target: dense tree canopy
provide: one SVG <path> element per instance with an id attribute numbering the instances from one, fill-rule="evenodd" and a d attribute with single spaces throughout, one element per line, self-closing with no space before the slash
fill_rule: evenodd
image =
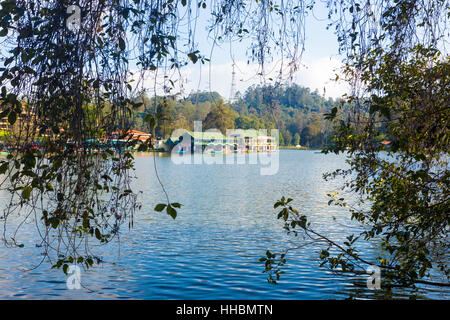
<path id="1" fill-rule="evenodd" d="M 325 117 L 336 125 L 332 141 L 324 151 L 347 154 L 349 167 L 325 175 L 325 179 L 344 178 L 344 191 L 359 195 L 355 202 L 335 193 L 328 204 L 348 207 L 352 218 L 364 227 L 361 233 L 350 234 L 344 243 L 338 243 L 325 235 L 317 233 L 307 221 L 307 216 L 289 205 L 292 199 L 283 198 L 275 205 L 283 208 L 278 217 L 284 219 L 287 230 L 301 229 L 310 237 L 326 244 L 320 255 L 324 264 L 334 270 L 364 272 L 370 264 L 381 268 L 384 286 L 424 284 L 447 285 L 450 272 L 448 265 L 448 234 L 450 218 L 448 155 L 450 142 L 449 127 L 450 111 L 449 107 L 450 61 L 445 47 L 448 40 L 448 1 L 410 1 L 406 0 L 386 1 L 367 1 L 331 2 L 330 16 L 337 16 L 336 28 L 341 50 L 346 53 L 345 77 L 352 85 L 352 90 L 345 98 L 350 109 L 335 107 Z M 286 261 L 286 255 L 277 258 L 269 252 L 264 259 L 270 282 L 279 279 L 280 268 Z M 374 259 L 366 260 L 358 248 L 359 240 L 371 241 L 381 246 L 382 250 Z M 431 268 L 442 271 L 440 280 L 429 281 Z"/>
<path id="2" fill-rule="evenodd" d="M 158 120 L 156 131 L 157 136 L 167 138 L 174 129 L 182 128 L 192 130 L 194 121 L 204 121 L 204 129 L 215 128 L 222 130 L 227 128 L 254 129 L 269 129 L 277 127 L 283 137 L 283 145 L 297 144 L 295 138 L 297 134 L 305 147 L 324 147 L 330 140 L 331 125 L 322 117 L 323 113 L 330 112 L 333 107 L 337 107 L 341 102 L 330 98 L 326 99 L 309 89 L 293 84 L 289 86 L 281 86 L 276 88 L 276 95 L 270 105 L 254 103 L 258 96 L 262 99 L 266 87 L 257 86 L 248 88 L 242 96 L 235 102 L 231 104 L 224 103 L 223 98 L 216 92 L 210 93 L 204 92 L 192 93 L 186 98 L 178 98 L 174 96 L 150 98 L 144 95 L 140 97 L 135 101 L 144 101 L 143 105 L 134 110 L 130 126 L 135 129 L 144 131 L 150 129 L 144 120 L 148 113 L 153 114 L 152 109 L 145 106 L 153 106 L 153 101 L 156 101 Z M 293 93 L 297 98 L 290 100 L 289 98 Z M 274 91 L 274 87 L 267 87 L 268 91 Z"/>
<path id="3" fill-rule="evenodd" d="M 227 107 L 223 105 L 223 101 L 219 101 L 219 103 L 215 106 L 213 108 L 207 115 L 204 121 L 203 125 L 204 129 L 216 129 L 220 130 L 224 134 L 226 134 L 227 129 L 234 129 L 235 121 L 236 116 L 234 112 Z"/>

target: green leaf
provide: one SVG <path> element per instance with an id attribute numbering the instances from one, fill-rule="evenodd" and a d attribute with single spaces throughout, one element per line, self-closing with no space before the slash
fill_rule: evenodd
<path id="1" fill-rule="evenodd" d="M 0 167 L 0 174 L 5 174 L 8 169 L 8 165 L 9 166 L 7 162 L 5 162 L 1 164 Z"/>
<path id="2" fill-rule="evenodd" d="M 120 37 L 119 40 L 119 48 L 122 50 L 120 51 L 124 51 L 126 47 L 126 45 L 124 39 Z"/>
<path id="3" fill-rule="evenodd" d="M 95 230 L 95 237 L 99 240 L 101 240 L 102 236 L 100 231 L 97 227 Z"/>
<path id="4" fill-rule="evenodd" d="M 327 120 L 332 120 L 336 117 L 337 113 L 337 107 L 336 107 L 332 108 L 332 109 L 330 113 L 326 113 L 324 114 L 324 118 Z"/>
<path id="5" fill-rule="evenodd" d="M 196 53 L 197 52 L 191 52 L 193 53 L 189 53 L 188 56 L 189 58 L 193 63 L 194 64 L 198 61 L 198 57 Z"/>
<path id="6" fill-rule="evenodd" d="M 8 116 L 8 122 L 12 125 L 14 125 L 15 121 L 16 123 L 17 116 L 16 112 L 12 111 L 11 111 Z"/>
<path id="7" fill-rule="evenodd" d="M 160 203 L 161 204 L 157 204 L 154 209 L 155 211 L 160 212 L 164 210 L 166 206 L 166 204 Z"/>
<path id="8" fill-rule="evenodd" d="M 181 204 L 179 203 L 171 203 L 171 207 L 172 206 L 176 208 L 181 208 Z"/>
<path id="9" fill-rule="evenodd" d="M 31 194 L 32 188 L 28 186 L 27 186 L 23 188 L 22 193 L 22 198 L 26 200 L 29 199 Z"/>
<path id="10" fill-rule="evenodd" d="M 137 150 L 137 151 L 142 152 L 146 151 L 148 150 L 148 146 L 144 143 L 143 143 L 141 144 L 140 144 Z"/>
<path id="11" fill-rule="evenodd" d="M 167 204 L 167 210 L 166 208 L 167 214 L 168 214 L 174 219 L 175 219 L 177 215 L 177 211 L 169 204 L 168 206 Z"/>
<path id="12" fill-rule="evenodd" d="M 58 228 L 60 221 L 57 217 L 53 217 L 49 219 L 49 223 L 51 224 L 53 229 L 54 229 Z"/>

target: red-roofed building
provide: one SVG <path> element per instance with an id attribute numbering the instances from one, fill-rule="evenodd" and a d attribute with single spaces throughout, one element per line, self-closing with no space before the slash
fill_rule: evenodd
<path id="1" fill-rule="evenodd" d="M 135 130 L 128 130 L 124 138 L 124 133 L 121 131 L 117 131 L 112 133 L 112 137 L 113 139 L 117 139 L 121 138 L 126 139 L 137 140 L 144 141 L 144 142 L 151 138 L 151 134 L 146 132 Z"/>

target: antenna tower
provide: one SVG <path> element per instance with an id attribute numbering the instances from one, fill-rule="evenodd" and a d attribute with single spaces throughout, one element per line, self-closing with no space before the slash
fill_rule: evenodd
<path id="1" fill-rule="evenodd" d="M 235 67 L 235 63 L 233 60 L 232 69 L 232 76 L 231 87 L 229 100 L 231 104 L 232 103 L 235 102 L 236 98 L 236 81 L 235 77 L 236 77 Z"/>

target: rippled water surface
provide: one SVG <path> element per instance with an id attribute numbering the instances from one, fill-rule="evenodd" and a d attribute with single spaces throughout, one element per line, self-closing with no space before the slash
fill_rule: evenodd
<path id="1" fill-rule="evenodd" d="M 143 206 L 136 216 L 134 228 L 122 227 L 120 244 L 116 241 L 107 246 L 95 249 L 106 262 L 88 271 L 82 271 L 82 284 L 86 287 L 80 290 L 67 290 L 66 277 L 61 270 L 51 270 L 48 261 L 32 271 L 22 271 L 33 267 L 40 262 L 41 249 L 35 246 L 36 235 L 32 224 L 27 226 L 28 233 L 19 236 L 26 248 L 8 249 L 0 246 L 0 298 L 13 299 L 29 298 L 60 299 L 230 299 L 316 299 L 373 298 L 387 297 L 379 292 L 366 289 L 366 277 L 337 276 L 319 266 L 318 246 L 308 246 L 291 252 L 279 285 L 271 285 L 266 280 L 267 275 L 262 273 L 264 267 L 258 260 L 268 249 L 275 252 L 304 243 L 304 241 L 285 234 L 273 208 L 274 202 L 284 195 L 295 199 L 294 205 L 302 212 L 308 215 L 314 227 L 336 240 L 344 239 L 352 229 L 347 211 L 327 206 L 327 194 L 336 190 L 340 182 L 324 182 L 322 173 L 346 166 L 344 156 L 326 155 L 311 151 L 283 150 L 279 152 L 279 169 L 276 175 L 260 175 L 260 166 L 255 164 L 229 165 L 175 165 L 169 157 L 156 156 L 158 171 L 172 201 L 184 204 L 175 221 L 164 213 L 156 213 L 152 210 L 156 203 L 164 202 L 164 194 L 156 180 L 153 165 L 153 155 L 136 156 L 136 190 L 143 191 L 139 199 Z M 424 287 L 414 292 L 402 289 L 394 291 L 390 297 L 405 298 L 413 294 L 420 298 L 448 299 L 450 295 L 446 291 Z M 375 245 L 366 244 L 364 248 L 368 256 L 380 249 Z M 6 201 L 6 194 L 2 194 L 2 201 Z"/>

